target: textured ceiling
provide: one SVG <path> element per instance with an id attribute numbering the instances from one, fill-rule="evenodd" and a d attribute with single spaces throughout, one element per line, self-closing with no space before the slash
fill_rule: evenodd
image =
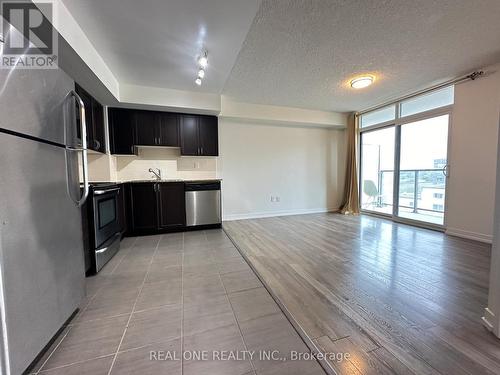
<path id="1" fill-rule="evenodd" d="M 396 97 L 468 72 L 472 69 L 500 61 L 500 0 L 263 0 L 224 89 L 224 94 L 246 102 L 340 111 L 360 110 Z M 344 84 L 354 75 L 366 72 L 375 73 L 377 77 L 375 85 L 356 92 Z"/>
<path id="2" fill-rule="evenodd" d="M 62 0 L 68 9 L 120 83 L 217 93 L 221 92 L 260 4 L 260 0 Z M 197 87 L 194 82 L 197 72 L 196 59 L 202 49 L 207 49 L 209 53 L 209 65 L 202 87 Z"/>

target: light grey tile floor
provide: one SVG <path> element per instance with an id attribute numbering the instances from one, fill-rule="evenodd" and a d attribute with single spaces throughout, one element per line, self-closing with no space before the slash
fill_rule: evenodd
<path id="1" fill-rule="evenodd" d="M 201 374 L 208 375 L 325 374 L 315 361 L 295 361 L 259 360 L 260 351 L 280 351 L 280 357 L 288 357 L 290 351 L 305 352 L 307 348 L 262 284 L 222 230 L 201 231 L 132 238 L 122 240 L 121 250 L 103 269 L 98 275 L 87 279 L 87 296 L 78 314 L 63 331 L 51 348 L 34 368 L 34 374 L 104 374 L 178 375 Z M 238 354 L 240 358 L 227 358 L 231 353 Z M 243 351 L 255 352 L 252 359 Z M 207 356 L 202 360 L 188 356 Z"/>

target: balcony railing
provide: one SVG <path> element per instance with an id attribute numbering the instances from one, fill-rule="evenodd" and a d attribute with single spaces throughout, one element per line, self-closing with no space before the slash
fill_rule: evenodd
<path id="1" fill-rule="evenodd" d="M 406 169 L 400 170 L 399 177 L 399 186 L 398 207 L 409 210 L 416 214 L 420 211 L 425 211 L 432 213 L 440 214 L 444 213 L 445 176 L 443 168 L 435 168 L 433 169 Z M 372 202 L 364 202 L 364 207 L 367 204 L 373 208 L 393 207 L 393 186 L 394 170 L 387 170 L 378 171 L 378 181 L 371 181 L 372 186 L 377 188 L 369 191 L 365 191 L 367 185 L 363 185 L 364 189 L 364 194 L 372 198 Z M 365 179 L 364 184 L 367 184 Z"/>

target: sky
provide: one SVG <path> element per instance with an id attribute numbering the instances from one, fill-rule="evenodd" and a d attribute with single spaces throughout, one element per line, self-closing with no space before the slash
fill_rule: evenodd
<path id="1" fill-rule="evenodd" d="M 423 169 L 434 168 L 434 159 L 447 159 L 448 114 L 437 117 L 402 125 L 401 130 L 401 169 Z M 376 168 L 377 162 L 378 146 L 380 146 L 380 165 L 381 169 L 394 169 L 394 143 L 395 131 L 393 127 L 383 129 L 362 134 L 362 143 L 364 170 Z"/>

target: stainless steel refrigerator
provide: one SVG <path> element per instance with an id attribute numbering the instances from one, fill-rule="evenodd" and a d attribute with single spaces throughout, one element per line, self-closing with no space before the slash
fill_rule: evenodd
<path id="1" fill-rule="evenodd" d="M 83 174 L 84 189 L 80 188 L 79 165 L 86 167 L 86 148 L 84 112 L 83 104 L 74 91 L 74 81 L 61 70 L 0 69 L 0 281 L 1 373 L 20 375 L 78 308 L 85 294 L 85 277 L 80 206 L 86 198 L 88 187 L 85 168 Z"/>

